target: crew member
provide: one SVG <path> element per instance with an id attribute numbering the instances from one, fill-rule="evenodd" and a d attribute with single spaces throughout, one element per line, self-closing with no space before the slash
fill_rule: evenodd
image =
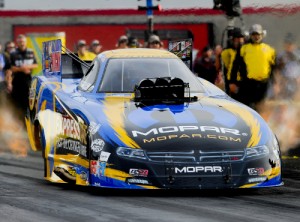
<path id="1" fill-rule="evenodd" d="M 128 48 L 128 37 L 125 35 L 121 35 L 123 36 L 119 36 L 121 37 L 119 38 L 117 43 L 116 46 L 117 49 L 124 49 Z"/>
<path id="2" fill-rule="evenodd" d="M 196 60 L 193 68 L 195 75 L 204 79 L 214 84 L 215 84 L 216 78 L 217 80 L 218 73 L 215 62 L 216 62 L 214 53 L 213 49 L 209 46 L 207 46 L 203 48 L 201 52 L 202 52 L 201 57 L 200 57 Z"/>
<path id="3" fill-rule="evenodd" d="M 86 41 L 84 40 L 79 40 L 77 44 L 77 50 L 78 56 L 81 60 L 86 61 L 92 61 L 96 56 L 97 55 L 92 52 L 89 52 L 87 46 Z"/>
<path id="4" fill-rule="evenodd" d="M 233 30 L 229 30 L 230 34 L 229 35 L 229 39 L 227 48 L 222 51 L 221 56 L 222 61 L 223 65 L 223 70 L 225 82 L 225 89 L 227 93 L 227 94 L 236 99 L 238 99 L 238 93 L 237 95 L 239 82 L 241 79 L 240 74 L 238 71 L 236 81 L 232 81 L 231 85 L 229 82 L 231 78 L 231 74 L 233 63 L 235 59 L 237 52 L 240 52 L 240 49 L 242 45 L 243 45 L 245 41 L 244 34 L 243 34 L 241 29 L 239 28 L 234 28 Z"/>
<path id="5" fill-rule="evenodd" d="M 17 38 L 16 42 L 17 46 L 16 50 L 12 53 L 10 58 L 12 75 L 12 89 L 11 95 L 13 101 L 16 106 L 21 112 L 20 118 L 22 119 L 25 115 L 27 109 L 28 103 L 29 89 L 32 77 L 32 70 L 38 67 L 36 58 L 33 50 L 27 47 L 27 41 L 26 36 L 21 34 Z"/>
<path id="6" fill-rule="evenodd" d="M 2 46 L 0 43 L 0 90 L 1 92 L 4 87 L 5 83 L 5 73 L 4 69 L 5 65 L 5 57 L 3 53 L 2 55 Z"/>
<path id="7" fill-rule="evenodd" d="M 159 36 L 153 34 L 153 35 L 150 36 L 148 40 L 148 48 L 157 49 L 161 49 L 162 47 L 162 43 L 159 37 Z"/>
<path id="8" fill-rule="evenodd" d="M 276 82 L 273 88 L 273 97 L 278 98 L 286 98 L 291 99 L 295 96 L 297 96 L 300 84 L 300 50 L 296 43 L 296 37 L 291 33 L 287 33 L 284 40 L 284 51 L 280 52 L 277 58 L 276 67 L 278 71 L 275 76 Z"/>
<path id="9" fill-rule="evenodd" d="M 92 41 L 90 47 L 90 51 L 96 55 L 100 54 L 102 47 L 102 45 L 101 45 L 99 40 L 96 39 Z"/>
<path id="10" fill-rule="evenodd" d="M 137 38 L 133 36 L 132 36 L 128 38 L 128 45 L 127 43 L 128 48 L 140 48 L 140 44 Z"/>
<path id="11" fill-rule="evenodd" d="M 270 46 L 262 41 L 266 33 L 260 24 L 255 24 L 251 26 L 249 31 L 250 37 L 249 43 L 243 45 L 240 50 L 240 54 L 237 54 L 236 58 L 233 65 L 230 81 L 230 83 L 234 83 L 237 84 L 237 75 L 240 71 L 241 79 L 239 89 L 239 100 L 243 103 L 257 110 L 260 102 L 262 102 L 266 95 L 268 87 L 270 81 L 272 76 L 272 72 L 275 65 L 275 49 Z"/>
<path id="12" fill-rule="evenodd" d="M 7 93 L 11 93 L 12 89 L 12 74 L 11 67 L 10 56 L 13 51 L 15 51 L 15 43 L 13 41 L 9 41 L 5 43 L 4 57 L 5 59 L 5 65 L 3 69 L 5 74 L 5 78 L 6 88 Z"/>

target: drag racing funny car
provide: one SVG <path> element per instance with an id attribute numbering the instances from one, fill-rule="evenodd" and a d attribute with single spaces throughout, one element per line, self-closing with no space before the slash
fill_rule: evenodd
<path id="1" fill-rule="evenodd" d="M 143 49 L 124 49 L 101 52 L 90 65 L 81 61 L 73 55 L 61 53 L 61 42 L 57 40 L 43 43 L 43 76 L 37 76 L 33 79 L 30 90 L 28 113 L 26 117 L 26 125 L 32 149 L 41 151 L 44 159 L 44 177 L 51 182 L 110 188 L 143 189 L 205 189 L 271 187 L 282 185 L 280 149 L 276 137 L 260 115 L 248 107 L 232 99 L 221 90 L 203 79 L 196 77 L 185 64 L 174 54 L 165 50 Z"/>

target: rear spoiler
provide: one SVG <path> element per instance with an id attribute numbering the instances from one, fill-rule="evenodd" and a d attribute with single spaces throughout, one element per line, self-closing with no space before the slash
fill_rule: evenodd
<path id="1" fill-rule="evenodd" d="M 57 81 L 61 82 L 63 78 L 82 78 L 87 70 L 90 66 L 91 61 L 83 61 L 79 58 L 77 54 L 75 54 L 66 48 L 62 46 L 60 38 L 59 40 L 54 40 L 43 42 L 42 66 L 43 75 L 48 78 L 53 78 Z"/>

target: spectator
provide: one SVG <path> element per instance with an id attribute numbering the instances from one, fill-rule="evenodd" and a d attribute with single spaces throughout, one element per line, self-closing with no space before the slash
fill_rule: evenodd
<path id="1" fill-rule="evenodd" d="M 275 64 L 275 50 L 270 46 L 262 41 L 264 37 L 266 32 L 260 24 L 255 24 L 251 26 L 249 31 L 250 37 L 250 41 L 242 46 L 239 54 L 237 54 L 236 58 L 233 65 L 230 82 L 231 83 L 237 84 L 237 75 L 240 71 L 241 79 L 238 93 L 239 95 L 239 100 L 243 103 L 257 110 L 259 103 L 263 101 L 266 95 L 269 84 L 272 76 L 272 72 Z"/>
<path id="2" fill-rule="evenodd" d="M 102 44 L 101 46 L 100 41 L 95 39 L 95 40 L 92 41 L 90 47 L 90 51 L 96 55 L 100 54 L 102 48 Z"/>
<path id="3" fill-rule="evenodd" d="M 11 94 L 13 101 L 17 108 L 19 108 L 21 113 L 20 118 L 23 119 L 25 115 L 27 109 L 28 103 L 29 89 L 32 77 L 32 70 L 38 67 L 35 55 L 33 50 L 27 47 L 27 40 L 25 35 L 19 35 L 17 38 L 17 48 L 11 55 L 10 59 L 11 63 L 12 77 L 12 83 L 7 83 L 12 85 L 12 90 Z"/>
<path id="4" fill-rule="evenodd" d="M 296 44 L 296 40 L 295 36 L 291 33 L 287 33 L 287 34 L 284 40 L 284 51 L 279 54 L 277 60 L 277 70 L 279 71 L 279 75 L 276 76 L 277 81 L 277 86 L 279 86 L 279 91 L 275 97 L 288 98 L 292 98 L 298 89 L 300 82 L 300 51 Z"/>
<path id="5" fill-rule="evenodd" d="M 116 45 L 117 49 L 123 49 L 128 48 L 128 37 L 126 35 L 122 35 L 118 40 L 117 44 Z"/>
<path id="6" fill-rule="evenodd" d="M 5 65 L 4 69 L 7 92 L 7 93 L 11 93 L 12 89 L 12 85 L 7 83 L 11 83 L 12 81 L 12 73 L 10 65 L 11 64 L 10 59 L 10 55 L 14 50 L 15 52 L 15 43 L 13 41 L 9 41 L 5 43 L 4 57 L 5 59 Z"/>
<path id="7" fill-rule="evenodd" d="M 196 61 L 194 65 L 194 72 L 197 76 L 205 79 L 214 84 L 217 78 L 218 73 L 215 64 L 215 57 L 213 53 L 213 49 L 211 47 L 207 46 L 203 48 L 202 51 L 201 57 L 199 57 Z"/>
<path id="8" fill-rule="evenodd" d="M 79 40 L 77 44 L 77 50 L 78 56 L 81 60 L 86 61 L 92 61 L 96 56 L 97 55 L 92 52 L 89 52 L 87 48 L 87 45 L 85 40 Z"/>
<path id="9" fill-rule="evenodd" d="M 160 36 L 155 35 L 151 35 L 148 40 L 148 48 L 157 49 L 161 49 L 162 47 L 162 43 L 159 37 Z"/>
<path id="10" fill-rule="evenodd" d="M 227 48 L 222 51 L 221 56 L 223 66 L 223 70 L 225 82 L 225 89 L 228 95 L 238 100 L 238 93 L 237 95 L 239 83 L 241 79 L 239 71 L 237 74 L 236 81 L 232 81 L 230 85 L 229 83 L 231 79 L 231 73 L 233 65 L 237 52 L 239 53 L 240 51 L 241 46 L 244 44 L 245 40 L 244 34 L 243 34 L 241 29 L 239 28 L 234 28 L 234 29 L 230 31 L 229 37 L 230 41 Z"/>
<path id="11" fill-rule="evenodd" d="M 128 42 L 128 46 L 127 44 L 128 48 L 140 48 L 140 43 L 139 43 L 137 38 L 135 37 L 129 37 Z"/>
<path id="12" fill-rule="evenodd" d="M 222 46 L 220 45 L 216 45 L 214 49 L 214 53 L 215 61 L 215 65 L 217 73 L 217 76 L 215 81 L 215 85 L 219 87 L 220 89 L 225 90 L 224 81 L 223 73 L 221 69 L 221 54 L 223 50 Z"/>
<path id="13" fill-rule="evenodd" d="M 2 90 L 5 86 L 4 87 L 5 79 L 5 74 L 4 70 L 5 64 L 5 57 L 3 53 L 2 55 L 2 46 L 0 42 L 0 86 L 1 92 Z"/>

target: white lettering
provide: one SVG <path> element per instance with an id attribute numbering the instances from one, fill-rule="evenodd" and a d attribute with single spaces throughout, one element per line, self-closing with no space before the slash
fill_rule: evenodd
<path id="1" fill-rule="evenodd" d="M 196 130 L 200 128 L 197 126 L 179 126 L 180 131 L 182 131 L 182 132 L 186 130 Z"/>
<path id="2" fill-rule="evenodd" d="M 171 126 L 167 127 L 162 127 L 158 129 L 160 133 L 169 133 L 178 132 L 178 128 L 175 126 Z"/>
<path id="3" fill-rule="evenodd" d="M 107 162 L 111 153 L 103 151 L 102 151 L 100 155 L 99 160 L 102 161 Z"/>
<path id="4" fill-rule="evenodd" d="M 156 128 L 154 128 L 149 131 L 145 133 L 137 131 L 132 131 L 133 136 L 136 137 L 138 136 L 138 134 L 146 136 L 150 134 L 151 133 L 155 134 L 154 135 L 158 134 L 158 132 Z"/>
<path id="5" fill-rule="evenodd" d="M 236 135 L 240 135 L 239 130 L 233 129 L 223 128 L 221 127 L 220 129 L 222 133 L 227 134 L 225 133 L 230 133 Z"/>
<path id="6" fill-rule="evenodd" d="M 210 126 L 200 126 L 200 130 L 203 132 L 208 131 L 214 131 L 218 133 L 220 133 L 220 131 L 218 127 Z"/>
<path id="7" fill-rule="evenodd" d="M 151 135 L 149 136 L 160 134 L 158 133 L 164 134 L 169 133 L 190 131 L 190 130 L 195 131 L 193 130 L 198 130 L 202 132 L 212 131 L 216 133 L 222 134 L 226 134 L 241 135 L 238 129 L 233 129 L 211 126 L 199 126 L 201 127 L 195 126 L 166 126 L 168 127 L 153 128 L 148 131 L 144 132 L 136 131 L 132 131 L 133 137 L 138 137 L 139 135 L 146 136 Z"/>
<path id="8" fill-rule="evenodd" d="M 206 173 L 210 172 L 213 173 L 218 173 L 216 172 L 222 173 L 222 171 L 223 171 L 221 166 L 191 166 L 187 166 L 189 167 L 184 167 L 180 169 L 181 168 L 175 167 L 175 173 L 197 173 L 202 172 Z"/>

